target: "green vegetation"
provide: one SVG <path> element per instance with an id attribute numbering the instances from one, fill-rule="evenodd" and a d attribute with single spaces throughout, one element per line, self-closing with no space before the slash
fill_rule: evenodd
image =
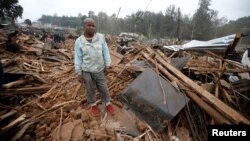
<path id="1" fill-rule="evenodd" d="M 15 21 L 18 17 L 22 17 L 23 10 L 22 6 L 18 5 L 18 0 L 1 0 L 0 3 L 0 21 L 3 20 L 7 20 L 12 22 L 13 24 Z"/>

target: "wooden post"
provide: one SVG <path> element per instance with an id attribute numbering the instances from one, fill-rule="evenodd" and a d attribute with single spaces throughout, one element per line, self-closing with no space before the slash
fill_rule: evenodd
<path id="1" fill-rule="evenodd" d="M 250 121 L 246 118 L 233 109 L 227 105 L 210 93 L 200 86 L 194 82 L 189 78 L 177 69 L 170 64 L 163 60 L 161 57 L 157 56 L 156 55 L 156 59 L 175 75 L 178 78 L 184 82 L 193 90 L 198 93 L 201 97 L 209 101 L 209 105 L 210 104 L 213 106 L 224 115 L 232 121 L 238 124 L 241 122 L 241 123 L 250 124 Z M 149 55 L 145 55 L 147 56 Z M 145 57 L 147 58 L 149 57 Z"/>

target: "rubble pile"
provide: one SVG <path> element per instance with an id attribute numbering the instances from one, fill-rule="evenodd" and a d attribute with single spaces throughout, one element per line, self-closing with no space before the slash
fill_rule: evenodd
<path id="1" fill-rule="evenodd" d="M 183 52 L 166 52 L 160 48 L 153 48 L 142 45 L 137 42 L 131 42 L 130 45 L 133 49 L 127 51 L 117 63 L 113 65 L 111 72 L 107 74 L 108 86 L 116 111 L 115 115 L 108 115 L 105 111 L 103 105 L 98 101 L 99 106 L 102 111 L 101 117 L 92 117 L 89 113 L 89 108 L 84 92 L 84 85 L 80 84 L 74 72 L 74 66 L 73 62 L 74 52 L 74 40 L 69 39 L 59 45 L 59 49 L 43 49 L 43 42 L 37 40 L 35 37 L 22 34 L 17 37 L 17 43 L 23 48 L 17 53 L 12 53 L 5 50 L 4 45 L 8 36 L 1 32 L 0 37 L 0 54 L 6 76 L 0 100 L 0 121 L 1 129 L 0 134 L 4 140 L 37 140 L 84 141 L 88 140 L 105 141 L 150 141 L 154 140 L 161 141 L 170 141 L 175 139 L 201 141 L 207 139 L 207 125 L 212 124 L 250 124 L 249 115 L 249 75 L 250 69 L 240 64 L 217 55 L 211 52 L 194 53 L 189 51 Z M 171 121 L 167 121 L 161 124 L 165 127 L 163 131 L 157 132 L 151 128 L 147 122 L 138 117 L 122 102 L 118 99 L 123 95 L 123 90 L 131 84 L 146 68 L 152 69 L 160 77 L 168 81 L 178 91 L 180 91 L 187 96 L 190 100 L 186 105 Z M 118 45 L 115 37 L 109 37 L 108 45 L 111 51 L 115 52 Z M 162 91 L 163 94 L 160 102 L 164 102 L 167 97 L 166 92 Z"/>
<path id="2" fill-rule="evenodd" d="M 0 45 L 5 44 L 8 38 L 6 37 L 8 37 L 6 33 L 5 33 L 3 29 L 0 29 Z"/>

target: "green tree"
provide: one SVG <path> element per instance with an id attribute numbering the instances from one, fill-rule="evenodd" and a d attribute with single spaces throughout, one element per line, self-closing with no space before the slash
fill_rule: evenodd
<path id="1" fill-rule="evenodd" d="M 89 17 L 93 18 L 95 15 L 94 11 L 89 11 L 88 13 L 88 17 Z"/>
<path id="2" fill-rule="evenodd" d="M 192 34 L 192 18 L 187 15 L 184 15 L 181 21 L 181 29 L 180 34 L 182 39 L 186 39 L 190 40 L 190 38 Z"/>
<path id="3" fill-rule="evenodd" d="M 218 27 L 218 31 L 217 32 L 218 36 L 224 36 L 233 34 L 237 32 L 239 32 L 250 35 L 250 16 L 245 16 L 247 17 L 242 17 L 238 19 L 235 21 L 230 21 L 227 23 L 223 25 Z M 242 39 L 241 43 L 250 45 L 250 36 L 249 36 L 242 38 Z"/>
<path id="4" fill-rule="evenodd" d="M 174 6 L 176 5 L 169 5 L 171 6 L 167 7 L 163 21 L 162 28 L 161 28 L 164 32 L 164 36 L 166 36 L 172 38 L 175 36 L 176 36 L 177 23 L 178 17 L 178 9 Z"/>
<path id="5" fill-rule="evenodd" d="M 107 32 L 108 28 L 108 24 L 109 26 L 108 21 L 109 23 L 108 19 L 108 15 L 104 12 L 99 12 L 97 16 L 97 20 L 95 21 L 97 26 L 97 28 L 96 28 L 98 32 Z"/>
<path id="6" fill-rule="evenodd" d="M 215 20 L 217 19 L 218 12 L 217 12 L 214 10 L 209 8 L 209 7 L 211 4 L 211 0 L 199 0 L 199 6 L 196 12 L 193 17 L 193 19 L 194 29 L 193 27 L 194 36 L 196 39 L 205 40 L 211 39 L 213 37 L 214 25 L 213 25 Z"/>
<path id="7" fill-rule="evenodd" d="M 15 21 L 18 17 L 22 17 L 23 10 L 22 6 L 18 5 L 18 0 L 1 0 L 0 3 L 0 20 L 3 19 L 1 20 L 6 20 L 6 19 L 11 21 L 13 24 Z"/>
<path id="8" fill-rule="evenodd" d="M 211 0 L 200 0 L 199 7 L 194 15 L 184 15 L 181 13 L 181 9 L 176 8 L 174 4 L 168 7 L 167 6 L 165 13 L 161 12 L 161 11 L 157 13 L 148 11 L 138 11 L 129 15 L 124 18 L 118 18 L 116 14 L 109 16 L 104 12 L 99 12 L 96 16 L 93 11 L 89 11 L 89 13 L 85 15 L 78 14 L 76 17 L 42 15 L 42 17 L 38 20 L 43 23 L 55 24 L 59 26 L 76 28 L 79 35 L 82 34 L 83 28 L 82 23 L 85 18 L 90 17 L 94 19 L 96 23 L 96 27 L 97 31 L 106 34 L 114 34 L 118 35 L 122 32 L 133 32 L 144 36 L 150 38 L 177 38 L 186 39 L 190 40 L 193 34 L 196 39 L 205 40 L 217 37 L 221 37 L 226 35 L 233 34 L 236 32 L 240 32 L 245 33 L 250 35 L 249 27 L 250 23 L 250 17 L 243 17 L 235 21 L 227 21 L 225 17 L 219 18 L 217 16 L 218 12 L 209 8 Z M 241 43 L 249 43 L 249 37 L 245 37 Z"/>
<path id="9" fill-rule="evenodd" d="M 32 26 L 32 23 L 30 19 L 25 19 L 24 23 L 28 26 Z"/>

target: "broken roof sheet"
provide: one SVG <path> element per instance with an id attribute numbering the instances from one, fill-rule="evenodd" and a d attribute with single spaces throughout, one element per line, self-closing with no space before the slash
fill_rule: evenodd
<path id="1" fill-rule="evenodd" d="M 192 40 L 189 42 L 183 45 L 178 45 L 164 46 L 162 47 L 175 51 L 198 49 L 224 49 L 232 43 L 236 36 L 236 34 L 232 34 L 232 35 L 225 36 L 220 38 L 213 39 L 208 41 L 204 41 Z"/>

